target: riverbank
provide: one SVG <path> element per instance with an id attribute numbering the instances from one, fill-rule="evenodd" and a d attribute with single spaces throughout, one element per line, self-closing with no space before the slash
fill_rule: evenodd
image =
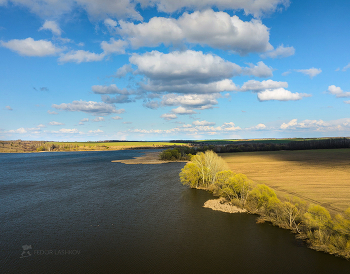
<path id="1" fill-rule="evenodd" d="M 160 160 L 160 155 L 161 151 L 157 151 L 159 152 L 147 152 L 143 155 L 132 159 L 122 160 L 114 160 L 111 162 L 117 162 L 127 164 L 161 164 L 173 162 L 175 161 L 166 161 Z M 179 162 L 188 162 L 186 161 L 176 161 Z"/>

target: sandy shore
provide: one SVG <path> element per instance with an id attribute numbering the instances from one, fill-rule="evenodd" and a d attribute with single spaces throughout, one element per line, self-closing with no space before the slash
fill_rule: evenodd
<path id="1" fill-rule="evenodd" d="M 225 199 L 223 198 L 218 198 L 220 199 L 215 199 L 206 201 L 203 206 L 203 207 L 212 209 L 213 210 L 225 212 L 230 213 L 241 213 L 248 212 L 244 209 L 242 209 L 235 206 L 228 204 L 230 203 L 225 202 Z"/>
<path id="2" fill-rule="evenodd" d="M 160 156 L 159 156 L 161 152 L 146 152 L 146 154 L 135 158 L 134 159 L 120 160 L 115 160 L 111 162 L 118 162 L 126 164 L 160 164 L 173 162 L 175 161 L 165 161 L 159 160 Z M 179 161 L 182 162 L 186 162 L 184 161 Z"/>

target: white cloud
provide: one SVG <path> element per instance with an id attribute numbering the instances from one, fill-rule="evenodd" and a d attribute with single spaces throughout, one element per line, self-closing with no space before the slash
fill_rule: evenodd
<path id="1" fill-rule="evenodd" d="M 193 110 L 187 109 L 181 106 L 175 109 L 172 109 L 172 113 L 178 114 L 180 115 L 190 114 L 194 114 L 198 113 Z"/>
<path id="2" fill-rule="evenodd" d="M 261 90 L 258 94 L 258 99 L 261 101 L 275 100 L 282 101 L 293 101 L 302 99 L 304 97 L 309 97 L 312 95 L 301 93 L 293 93 L 283 88 L 279 88 L 277 89 L 269 89 L 262 91 Z"/>
<path id="3" fill-rule="evenodd" d="M 285 7 L 289 7 L 289 0 L 202 0 L 180 0 L 176 1 L 172 0 L 137 0 L 135 1 L 129 0 L 63 0 L 59 1 L 51 0 L 0 0 L 0 4 L 5 4 L 9 2 L 29 8 L 34 13 L 44 18 L 51 17 L 57 17 L 72 12 L 73 8 L 77 7 L 86 11 L 90 18 L 94 20 L 110 18 L 130 18 L 138 20 L 142 19 L 141 15 L 135 10 L 135 5 L 141 3 L 142 7 L 156 6 L 159 11 L 170 13 L 181 10 L 185 8 L 198 10 L 213 7 L 223 10 L 243 10 L 247 14 L 251 14 L 258 17 L 266 13 L 270 13 Z"/>
<path id="4" fill-rule="evenodd" d="M 109 42 L 109 43 L 105 41 L 101 42 L 101 47 L 103 50 L 105 54 L 109 54 L 113 53 L 120 54 L 125 54 L 125 48 L 126 48 L 128 44 L 126 41 L 122 40 L 114 40 L 112 37 Z"/>
<path id="5" fill-rule="evenodd" d="M 211 7 L 215 7 L 221 10 L 244 10 L 245 14 L 251 14 L 257 17 L 261 16 L 262 14 L 269 13 L 273 12 L 283 7 L 288 8 L 290 1 L 288 0 L 235 0 L 176 0 L 178 1 L 170 0 L 139 0 L 142 4 L 147 5 L 154 4 L 157 6 L 158 10 L 170 13 L 180 10 L 183 8 L 194 9 L 205 9 Z"/>
<path id="6" fill-rule="evenodd" d="M 217 123 L 213 122 L 209 122 L 205 120 L 201 121 L 197 121 L 199 120 L 195 121 L 192 123 L 194 126 L 205 126 L 214 125 Z"/>
<path id="7" fill-rule="evenodd" d="M 70 134 L 74 134 L 81 133 L 77 130 L 79 129 L 61 129 L 58 131 L 52 131 L 52 133 L 59 133 Z"/>
<path id="8" fill-rule="evenodd" d="M 228 134 L 232 133 L 234 131 L 238 131 L 242 129 L 238 126 L 234 126 L 236 125 L 232 122 L 228 122 L 223 124 L 223 125 L 216 127 L 208 125 L 201 125 L 200 121 L 199 125 L 190 125 L 190 124 L 170 129 L 165 130 L 155 129 L 148 130 L 142 129 L 130 129 L 129 132 L 131 132 L 143 134 L 168 134 L 177 135 L 180 133 L 184 133 L 188 135 L 209 134 L 225 133 Z M 202 122 L 206 122 L 207 121 L 202 121 Z"/>
<path id="9" fill-rule="evenodd" d="M 298 69 L 294 71 L 296 71 L 304 74 L 310 76 L 308 77 L 312 78 L 321 73 L 322 71 L 321 69 L 311 68 L 309 69 Z"/>
<path id="10" fill-rule="evenodd" d="M 109 86 L 95 85 L 91 88 L 94 93 L 97 94 L 129 94 L 128 90 L 124 88 L 125 89 L 121 89 L 119 88 L 114 84 L 112 84 Z"/>
<path id="11" fill-rule="evenodd" d="M 345 71 L 350 68 L 350 62 L 349 64 L 345 66 L 342 70 L 343 71 Z"/>
<path id="12" fill-rule="evenodd" d="M 211 81 L 219 80 L 239 75 L 241 73 L 241 69 L 238 65 L 225 60 L 218 56 L 210 54 L 204 54 L 200 51 L 189 50 L 182 52 L 176 51 L 166 54 L 156 51 L 148 52 L 142 55 L 134 54 L 129 59 L 131 63 L 137 65 L 138 68 L 136 72 L 145 75 L 154 81 L 163 81 L 170 82 L 177 84 Z"/>
<path id="13" fill-rule="evenodd" d="M 123 119 L 123 118 L 119 116 L 115 116 L 111 118 L 114 120 L 119 120 Z"/>
<path id="14" fill-rule="evenodd" d="M 350 97 L 350 92 L 344 92 L 341 88 L 334 85 L 332 85 L 328 87 L 328 90 L 331 94 L 336 95 L 337 99 L 338 98 Z"/>
<path id="15" fill-rule="evenodd" d="M 257 65 L 252 64 L 248 64 L 249 66 L 248 68 L 244 68 L 243 72 L 247 75 L 252 75 L 258 77 L 264 78 L 273 76 L 273 72 L 272 74 L 273 69 L 270 67 L 269 67 L 261 61 L 260 60 L 257 64 Z"/>
<path id="16" fill-rule="evenodd" d="M 177 117 L 177 115 L 175 114 L 170 114 L 172 113 L 168 114 L 163 114 L 159 117 L 166 119 L 164 120 L 170 120 L 178 118 Z"/>
<path id="17" fill-rule="evenodd" d="M 99 133 L 103 133 L 103 131 L 99 129 L 95 130 L 89 130 L 88 133 L 92 133 L 95 134 Z"/>
<path id="18" fill-rule="evenodd" d="M 23 128 L 19 128 L 15 130 L 9 130 L 8 133 L 21 133 L 19 134 L 27 133 L 27 130 L 22 127 Z"/>
<path id="19" fill-rule="evenodd" d="M 8 110 L 12 111 L 13 110 L 10 106 L 6 106 L 5 109 Z"/>
<path id="20" fill-rule="evenodd" d="M 219 94 L 191 94 L 181 95 L 171 94 L 167 94 L 162 97 L 162 99 L 161 104 L 165 106 L 183 106 L 184 108 L 197 109 L 208 109 L 214 107 L 212 106 L 218 104 L 217 98 L 221 97 L 221 95 Z"/>
<path id="21" fill-rule="evenodd" d="M 105 121 L 104 117 L 97 117 L 92 121 L 94 122 L 98 122 Z"/>
<path id="22" fill-rule="evenodd" d="M 57 112 L 48 110 L 47 113 L 53 115 L 57 115 L 58 113 Z"/>
<path id="23" fill-rule="evenodd" d="M 107 26 L 107 28 L 112 29 L 116 27 L 118 25 L 117 21 L 114 20 L 110 18 L 106 18 L 104 21 L 105 26 Z"/>
<path id="24" fill-rule="evenodd" d="M 265 80 L 260 82 L 255 80 L 250 80 L 244 83 L 240 90 L 243 91 L 255 91 L 255 92 L 264 90 L 269 89 L 287 88 L 288 87 L 288 83 L 287 82 L 283 82 L 275 81 L 268 79 L 270 80 Z"/>
<path id="25" fill-rule="evenodd" d="M 64 125 L 64 123 L 53 121 L 48 123 L 50 125 L 56 126 L 60 125 Z"/>
<path id="26" fill-rule="evenodd" d="M 39 128 L 44 128 L 47 127 L 43 124 L 40 124 L 36 127 Z"/>
<path id="27" fill-rule="evenodd" d="M 104 52 L 100 54 L 93 53 L 88 51 L 81 50 L 77 50 L 75 51 L 71 51 L 60 56 L 59 61 L 63 63 L 70 62 L 80 63 L 84 62 L 88 62 L 101 61 L 106 55 Z"/>
<path id="28" fill-rule="evenodd" d="M 89 120 L 89 118 L 84 118 L 80 120 L 79 125 L 84 125 L 84 122 L 88 122 Z"/>
<path id="29" fill-rule="evenodd" d="M 292 119 L 291 121 L 287 123 L 283 123 L 280 127 L 282 129 L 286 129 L 290 127 L 293 127 L 297 125 L 297 119 Z"/>
<path id="30" fill-rule="evenodd" d="M 39 31 L 44 30 L 49 30 L 54 34 L 58 36 L 60 36 L 62 32 L 62 31 L 59 26 L 55 21 L 52 21 L 46 20 L 43 25 L 39 30 Z"/>
<path id="31" fill-rule="evenodd" d="M 240 89 L 234 84 L 232 80 L 224 79 L 224 80 L 208 83 L 197 83 L 177 84 L 173 84 L 169 83 L 169 84 L 163 83 L 165 84 L 159 84 L 159 82 L 150 82 L 145 84 L 141 83 L 141 87 L 145 90 L 155 92 L 170 92 L 181 93 L 202 94 L 215 93 L 229 91 L 236 91 Z"/>
<path id="32" fill-rule="evenodd" d="M 260 123 L 258 125 L 251 127 L 245 129 L 247 130 L 263 130 L 267 128 L 265 124 Z"/>
<path id="33" fill-rule="evenodd" d="M 327 122 L 322 120 L 302 120 L 304 121 L 298 123 L 298 119 L 292 119 L 291 121 L 287 123 L 283 123 L 280 127 L 280 129 L 285 130 L 311 131 L 325 132 L 346 131 L 350 131 L 350 118 L 345 118 L 341 119 L 333 120 Z"/>
<path id="34" fill-rule="evenodd" d="M 59 1 L 55 0 L 7 0 L 14 4 L 23 6 L 29 8 L 31 12 L 45 18 L 50 17 L 58 17 L 68 13 L 72 12 L 74 8 L 84 9 L 92 20 L 98 20 L 107 18 L 111 17 L 124 18 L 131 18 L 139 20 L 143 18 L 140 15 L 135 9 L 135 2 L 131 0 L 63 0 Z"/>
<path id="35" fill-rule="evenodd" d="M 70 111 L 74 112 L 75 111 L 88 113 L 97 116 L 105 116 L 113 113 L 117 113 L 119 114 L 125 112 L 125 110 L 123 109 L 116 109 L 115 106 L 108 104 L 100 102 L 88 101 L 88 102 L 80 100 L 81 101 L 74 101 L 71 103 L 63 103 L 59 105 L 55 104 L 52 105 L 53 108 L 61 110 Z"/>
<path id="36" fill-rule="evenodd" d="M 39 40 L 35 41 L 34 39 L 29 37 L 30 38 L 22 39 L 24 40 L 14 39 L 7 42 L 1 41 L 0 41 L 2 46 L 14 51 L 23 56 L 33 56 L 40 57 L 52 55 L 55 55 L 62 51 L 62 49 L 57 47 L 52 44 L 52 42 L 44 40 Z"/>
<path id="37" fill-rule="evenodd" d="M 294 47 L 284 47 L 284 45 L 283 44 L 278 47 L 278 48 L 260 55 L 263 58 L 283 58 L 291 56 L 295 54 L 295 50 Z"/>
<path id="38" fill-rule="evenodd" d="M 133 72 L 133 70 L 130 64 L 126 64 L 124 65 L 118 69 L 116 73 L 116 77 L 119 78 L 125 77 L 128 73 Z"/>
<path id="39" fill-rule="evenodd" d="M 116 29 L 118 33 L 127 38 L 130 42 L 133 48 L 145 47 L 155 47 L 163 43 L 165 45 L 178 45 L 184 42 L 188 42 L 194 44 L 207 45 L 211 47 L 234 51 L 240 54 L 246 54 L 252 52 L 263 52 L 274 49 L 269 42 L 269 29 L 258 20 L 244 21 L 240 20 L 238 16 L 231 16 L 227 13 L 223 12 L 215 12 L 211 9 L 203 11 L 196 11 L 190 14 L 185 12 L 179 19 L 159 17 L 153 17 L 146 23 L 135 24 L 130 22 L 120 21 L 119 23 L 120 27 Z"/>

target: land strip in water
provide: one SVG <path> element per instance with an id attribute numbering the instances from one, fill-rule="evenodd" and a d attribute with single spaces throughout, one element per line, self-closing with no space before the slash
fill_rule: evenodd
<path id="1" fill-rule="evenodd" d="M 175 161 L 168 161 L 160 160 L 160 151 L 156 152 L 147 152 L 140 156 L 136 157 L 132 159 L 120 160 L 115 160 L 111 162 L 118 162 L 126 164 L 161 164 L 166 163 L 173 162 Z M 187 162 L 185 161 L 177 161 L 180 162 Z"/>
<path id="2" fill-rule="evenodd" d="M 246 175 L 257 184 L 264 184 L 274 189 L 277 193 L 282 194 L 294 195 L 314 204 L 318 204 L 326 208 L 332 213 L 341 213 L 350 206 L 350 149 L 327 149 L 325 150 L 278 151 L 235 153 L 224 153 L 219 155 L 228 163 L 231 170 L 236 173 L 242 173 Z"/>

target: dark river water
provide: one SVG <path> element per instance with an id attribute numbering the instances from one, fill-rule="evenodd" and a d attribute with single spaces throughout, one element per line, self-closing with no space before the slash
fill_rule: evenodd
<path id="1" fill-rule="evenodd" d="M 350 273 L 350 262 L 330 255 L 308 249 L 294 239 L 294 235 L 287 231 L 265 224 L 255 224 L 256 216 L 245 214 L 231 214 L 214 211 L 203 207 L 204 202 L 214 196 L 204 191 L 190 189 L 181 185 L 178 174 L 185 163 L 173 163 L 158 165 L 127 165 L 110 161 L 139 156 L 141 151 L 109 151 L 107 152 L 82 152 L 15 154 L 0 154 L 0 199 L 1 203 L 0 220 L 0 273 Z"/>

